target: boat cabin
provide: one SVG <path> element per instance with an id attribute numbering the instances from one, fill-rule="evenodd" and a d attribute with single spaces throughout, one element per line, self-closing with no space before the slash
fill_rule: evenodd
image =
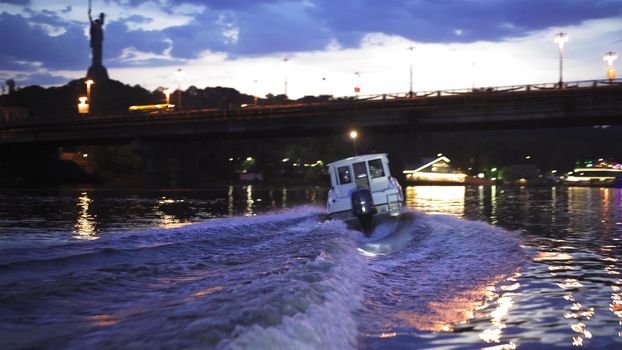
<path id="1" fill-rule="evenodd" d="M 352 194 L 360 190 L 368 190 L 373 201 L 374 211 L 378 214 L 384 214 L 399 215 L 403 202 L 403 192 L 397 180 L 391 176 L 387 154 L 370 154 L 351 157 L 328 164 L 328 168 L 331 184 L 327 202 L 327 210 L 329 214 L 351 216 L 353 209 L 352 205 L 353 199 Z"/>

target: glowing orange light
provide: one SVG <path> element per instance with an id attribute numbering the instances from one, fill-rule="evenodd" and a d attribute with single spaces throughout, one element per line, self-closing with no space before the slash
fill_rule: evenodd
<path id="1" fill-rule="evenodd" d="M 91 79 L 87 80 L 86 79 L 85 83 L 87 87 L 87 98 L 90 102 L 91 87 L 94 83 L 95 82 Z"/>
<path id="2" fill-rule="evenodd" d="M 168 88 L 167 88 L 163 90 L 163 92 L 165 96 L 166 100 L 166 104 L 168 105 L 170 104 L 170 100 L 171 90 Z"/>
<path id="3" fill-rule="evenodd" d="M 89 104 L 85 102 L 87 102 L 87 97 L 80 97 L 79 99 L 78 108 L 78 112 L 81 114 L 85 114 L 89 113 Z"/>

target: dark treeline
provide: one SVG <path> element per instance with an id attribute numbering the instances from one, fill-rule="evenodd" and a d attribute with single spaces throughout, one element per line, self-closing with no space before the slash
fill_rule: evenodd
<path id="1" fill-rule="evenodd" d="M 6 80 L 6 92 L 0 97 L 0 107 L 22 107 L 28 109 L 30 118 L 38 120 L 67 118 L 77 115 L 78 98 L 87 94 L 86 89 L 85 79 L 78 79 L 61 86 L 44 88 L 40 86 L 29 86 L 21 88 L 16 87 L 13 80 Z M 264 97 L 257 97 L 242 93 L 233 88 L 221 87 L 208 87 L 202 88 L 191 86 L 183 91 L 170 91 L 170 104 L 181 105 L 181 109 L 229 109 L 252 104 L 269 105 L 282 104 L 290 101 L 283 95 L 275 95 L 269 94 Z M 128 107 L 133 105 L 162 104 L 166 102 L 164 87 L 149 91 L 139 85 L 131 86 L 115 80 L 94 83 L 91 88 L 90 101 L 90 113 L 95 114 L 122 114 L 128 112 Z M 300 102 L 317 102 L 330 100 L 333 96 L 307 96 L 296 101 Z"/>

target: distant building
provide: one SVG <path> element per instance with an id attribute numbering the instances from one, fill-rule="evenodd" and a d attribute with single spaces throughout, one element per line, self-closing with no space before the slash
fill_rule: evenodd
<path id="1" fill-rule="evenodd" d="M 441 156 L 436 158 L 422 158 L 418 163 L 410 165 L 406 164 L 404 172 L 407 182 L 422 183 L 449 184 L 465 184 L 466 175 L 450 166 L 450 159 L 444 156 Z"/>
<path id="2" fill-rule="evenodd" d="M 514 164 L 504 169 L 504 183 L 511 184 L 517 184 L 521 185 L 528 184 L 540 184 L 543 180 L 542 181 L 541 171 L 535 165 L 529 164 Z"/>

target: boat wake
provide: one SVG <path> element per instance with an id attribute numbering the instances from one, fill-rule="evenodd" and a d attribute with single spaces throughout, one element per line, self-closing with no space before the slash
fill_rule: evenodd
<path id="1" fill-rule="evenodd" d="M 481 222 L 474 222 L 443 215 L 427 215 L 410 211 L 406 220 L 398 223 L 390 221 L 385 227 L 379 226 L 370 239 L 362 241 L 359 249 L 368 259 L 369 278 L 364 283 L 365 295 L 360 316 L 360 330 L 369 340 L 368 348 L 390 348 L 393 343 L 390 339 L 401 335 L 418 336 L 428 331 L 448 332 L 477 315 L 477 310 L 491 301 L 500 285 L 507 285 L 527 260 L 527 253 L 521 248 L 518 238 L 512 233 Z M 380 239 L 374 239 L 374 235 L 379 235 Z"/>
<path id="2" fill-rule="evenodd" d="M 261 216 L 218 219 L 178 228 L 115 235 L 97 240 L 46 247 L 0 249 L 0 315 L 0 341 L 4 348 L 126 348 L 307 349 L 344 349 L 361 347 L 361 343 L 391 332 L 441 330 L 465 319 L 458 316 L 481 298 L 480 291 L 511 275 L 521 266 L 523 253 L 516 239 L 509 233 L 485 224 L 441 216 L 429 216 L 415 212 L 407 213 L 403 219 L 378 226 L 368 239 L 337 220 L 321 222 L 322 208 L 305 206 Z"/>

